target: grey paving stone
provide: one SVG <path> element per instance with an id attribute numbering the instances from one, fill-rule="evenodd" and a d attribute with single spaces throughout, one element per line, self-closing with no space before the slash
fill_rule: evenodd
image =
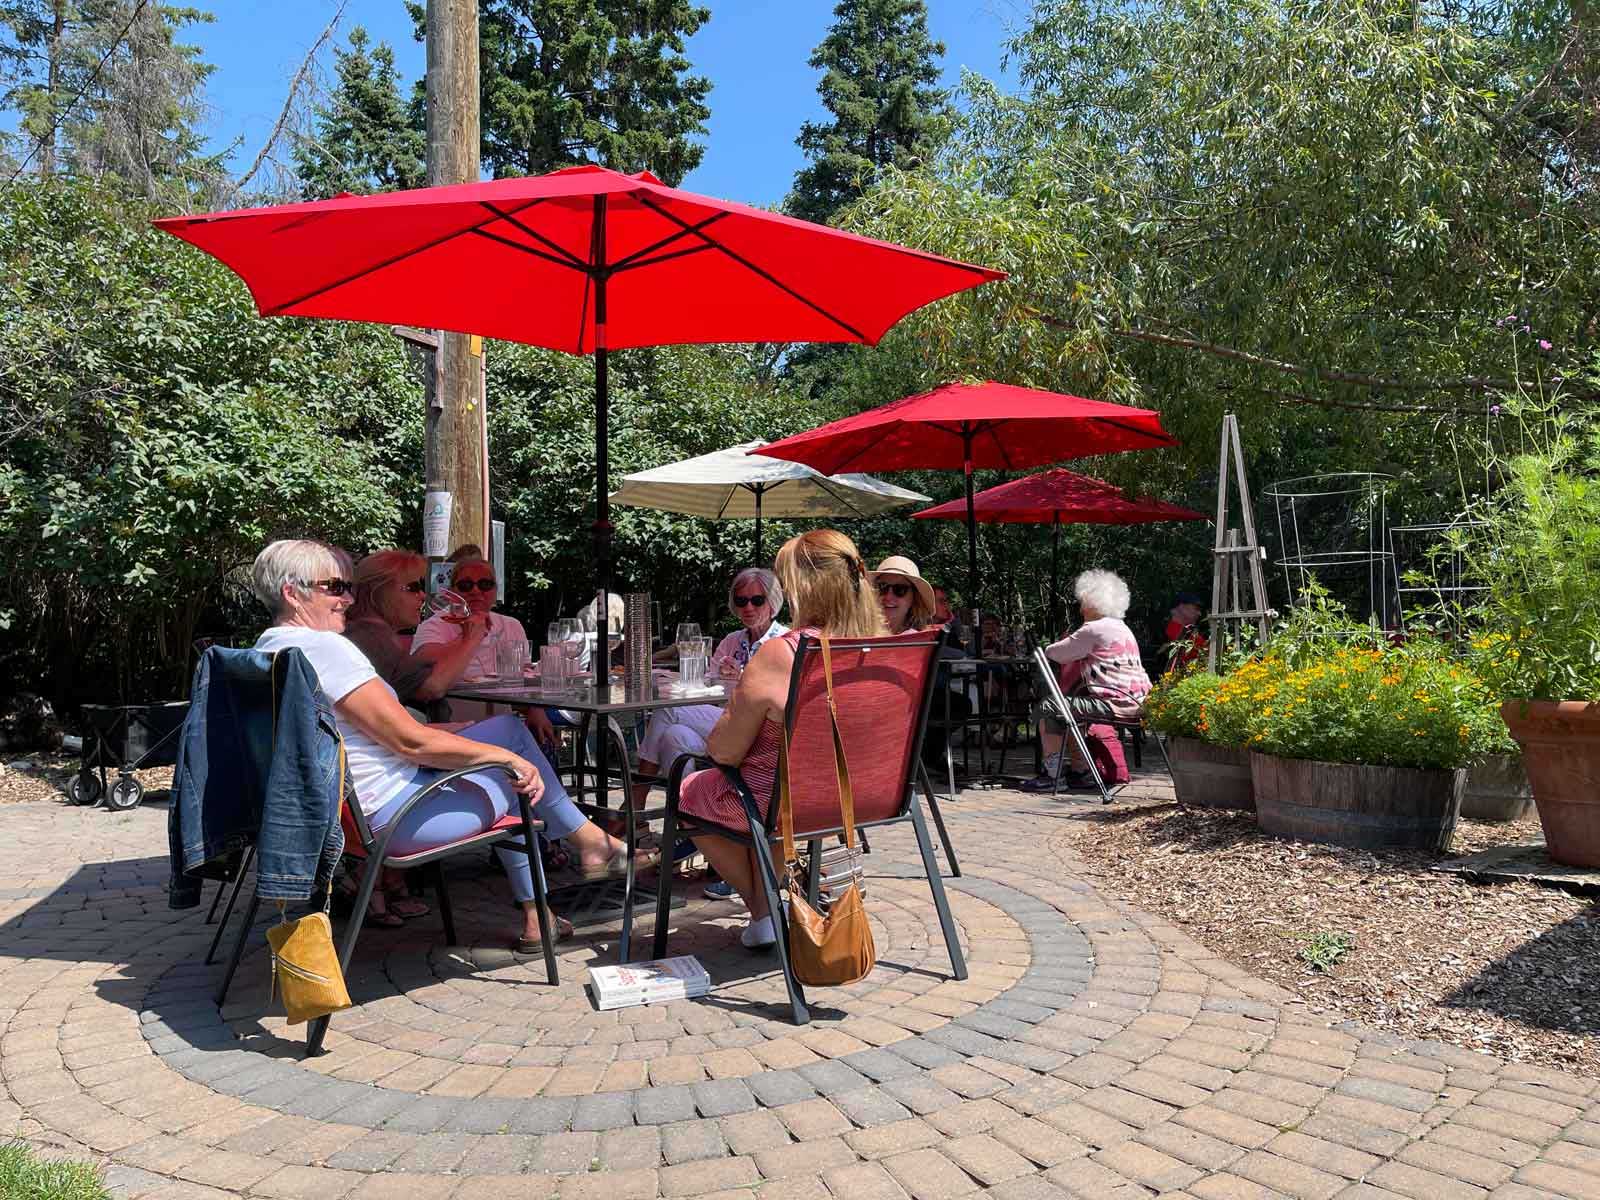
<path id="1" fill-rule="evenodd" d="M 416 1138 L 410 1148 L 391 1164 L 390 1170 L 398 1172 L 412 1172 L 422 1174 L 440 1174 L 453 1171 L 460 1165 L 479 1138 L 468 1134 L 434 1133 Z"/>
<path id="2" fill-rule="evenodd" d="M 509 1099 L 487 1098 L 480 1096 L 460 1106 L 444 1127 L 449 1132 L 480 1134 L 495 1134 L 511 1131 L 512 1123 L 523 1105 L 522 1101 Z"/>
<path id="3" fill-rule="evenodd" d="M 715 1120 L 693 1120 L 663 1125 L 660 1129 L 662 1155 L 669 1166 L 685 1162 L 724 1157 L 728 1152 L 727 1144 Z"/>
<path id="4" fill-rule="evenodd" d="M 964 1056 L 982 1056 L 999 1057 L 993 1052 L 1005 1044 L 1002 1040 L 977 1030 L 952 1023 L 932 1030 L 922 1036 L 930 1043 L 950 1049 Z"/>
<path id="5" fill-rule="evenodd" d="M 518 1134 L 547 1134 L 565 1131 L 569 1125 L 576 1106 L 576 1099 L 569 1097 L 542 1097 L 520 1102 L 509 1122 L 509 1131 Z"/>
<path id="6" fill-rule="evenodd" d="M 330 1080 L 321 1085 L 305 1088 L 282 1105 L 280 1111 L 286 1114 L 316 1120 L 325 1120 L 342 1113 L 347 1107 L 366 1096 L 372 1089 L 342 1081 Z"/>
<path id="7" fill-rule="evenodd" d="M 416 1098 L 408 1094 L 373 1088 L 369 1090 L 369 1094 L 347 1106 L 340 1114 L 341 1123 L 375 1129 L 380 1127 L 385 1120 Z"/>
<path id="8" fill-rule="evenodd" d="M 388 1166 L 411 1147 L 414 1139 L 407 1135 L 377 1131 L 365 1135 L 327 1158 L 327 1166 L 335 1169 L 365 1171 L 378 1171 Z"/>
<path id="9" fill-rule="evenodd" d="M 1059 1006 L 1047 1006 L 1025 1002 L 1012 992 L 983 1006 L 986 1011 L 1005 1017 L 1031 1024 L 1035 1024 L 1053 1015 Z"/>
<path id="10" fill-rule="evenodd" d="M 640 1125 L 663 1125 L 671 1122 L 690 1120 L 696 1116 L 696 1099 L 688 1085 L 669 1085 L 642 1089 L 635 1094 L 635 1118 Z"/>
<path id="11" fill-rule="evenodd" d="M 1031 1027 L 1029 1023 L 1001 1015 L 993 1011 L 988 1005 L 973 1012 L 960 1017 L 953 1023 L 956 1027 L 977 1031 L 1002 1040 L 1008 1040 L 1025 1035 Z"/>
<path id="12" fill-rule="evenodd" d="M 405 1105 L 388 1117 L 383 1124 L 384 1131 L 425 1134 L 444 1129 L 461 1113 L 465 1106 L 461 1099 L 450 1097 L 420 1096 L 405 1096 Z"/>
<path id="13" fill-rule="evenodd" d="M 881 1085 L 883 1092 L 920 1115 L 941 1110 L 962 1103 L 962 1097 L 922 1073 L 914 1077 L 892 1080 Z"/>
<path id="14" fill-rule="evenodd" d="M 963 1061 L 964 1056 L 949 1048 L 932 1043 L 921 1037 L 912 1037 L 896 1042 L 885 1048 L 894 1054 L 920 1067 L 928 1070 Z"/>
<path id="15" fill-rule="evenodd" d="M 917 1066 L 903 1057 L 891 1053 L 886 1049 L 880 1048 L 856 1052 L 843 1056 L 840 1061 L 876 1082 L 912 1076 L 919 1073 Z"/>
<path id="16" fill-rule="evenodd" d="M 839 1060 L 825 1060 L 798 1068 L 798 1073 L 820 1094 L 831 1097 L 842 1092 L 858 1090 L 868 1085 L 869 1081 Z"/>
<path id="17" fill-rule="evenodd" d="M 572 1129 L 576 1131 L 597 1131 L 624 1128 L 632 1125 L 634 1120 L 634 1092 L 620 1092 L 597 1093 L 579 1098 L 571 1123 Z"/>
<path id="18" fill-rule="evenodd" d="M 705 1117 L 714 1118 L 753 1110 L 756 1106 L 755 1098 L 743 1080 L 734 1078 L 708 1081 L 690 1085 L 697 1109 Z"/>
<path id="19" fill-rule="evenodd" d="M 905 1119 L 912 1115 L 908 1108 L 886 1093 L 882 1087 L 870 1087 L 836 1094 L 830 1097 L 833 1104 L 857 1125 L 865 1128 Z"/>
<path id="20" fill-rule="evenodd" d="M 774 1108 L 812 1098 L 817 1092 L 810 1082 L 796 1070 L 787 1069 L 774 1071 L 765 1071 L 745 1079 L 746 1084 L 762 1105 Z"/>

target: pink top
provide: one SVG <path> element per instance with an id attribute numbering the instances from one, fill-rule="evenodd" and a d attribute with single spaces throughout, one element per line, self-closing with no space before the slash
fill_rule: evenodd
<path id="1" fill-rule="evenodd" d="M 1061 686 L 1064 693 L 1076 692 L 1106 701 L 1118 716 L 1135 717 L 1152 686 L 1142 664 L 1136 637 L 1120 618 L 1101 617 L 1086 623 L 1063 639 L 1048 646 L 1044 652 L 1050 660 L 1062 665 Z"/>

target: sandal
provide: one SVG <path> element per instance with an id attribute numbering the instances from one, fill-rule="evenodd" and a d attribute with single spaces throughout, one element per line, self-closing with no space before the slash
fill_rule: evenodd
<path id="1" fill-rule="evenodd" d="M 405 920 L 415 919 L 429 915 L 432 910 L 428 904 L 411 896 L 403 891 L 385 892 L 386 905 L 389 912 Z"/>
<path id="2" fill-rule="evenodd" d="M 579 877 L 584 882 L 597 882 L 624 878 L 627 871 L 626 849 L 623 849 L 602 863 L 588 865 L 574 864 Z M 637 853 L 634 860 L 635 873 L 656 865 L 660 856 L 657 850 Z"/>
<path id="3" fill-rule="evenodd" d="M 516 953 L 530 955 L 541 954 L 543 950 L 542 938 L 519 937 L 514 944 L 513 948 Z M 555 936 L 554 940 L 558 944 L 572 937 L 574 933 L 574 927 L 571 921 L 561 916 L 552 914 Z"/>
<path id="4" fill-rule="evenodd" d="M 370 906 L 364 922 L 365 927 L 394 929 L 404 927 L 405 921 L 400 915 L 392 911 L 387 910 L 380 912 L 372 910 Z"/>

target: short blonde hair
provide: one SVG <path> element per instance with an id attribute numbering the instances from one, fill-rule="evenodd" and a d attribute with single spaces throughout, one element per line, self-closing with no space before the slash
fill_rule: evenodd
<path id="1" fill-rule="evenodd" d="M 251 569 L 252 590 L 275 619 L 286 611 L 282 589 L 288 585 L 304 591 L 315 581 L 325 578 L 349 578 L 349 573 L 336 550 L 323 542 L 308 539 L 281 539 L 268 544 L 258 555 Z"/>
<path id="2" fill-rule="evenodd" d="M 385 586 L 404 576 L 413 576 L 426 570 L 427 561 L 421 554 L 403 549 L 386 549 L 366 556 L 356 565 L 353 576 L 354 588 L 354 601 L 347 617 L 352 620 L 377 615 L 377 594 Z"/>
<path id="3" fill-rule="evenodd" d="M 874 591 L 869 585 L 866 567 L 852 539 L 835 529 L 813 530 L 790 539 L 775 556 L 775 574 L 789 600 L 792 624 L 797 628 L 814 628 L 838 637 L 884 636 L 888 631 Z"/>
<path id="4" fill-rule="evenodd" d="M 1074 583 L 1074 594 L 1080 603 L 1086 602 L 1103 615 L 1119 619 L 1125 617 L 1131 598 L 1128 586 L 1120 577 L 1111 571 L 1100 569 L 1090 569 L 1078 575 Z"/>

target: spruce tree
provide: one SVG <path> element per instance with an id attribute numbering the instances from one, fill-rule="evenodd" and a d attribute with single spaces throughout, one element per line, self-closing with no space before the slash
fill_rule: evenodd
<path id="1" fill-rule="evenodd" d="M 817 88 L 832 120 L 805 123 L 796 141 L 810 163 L 799 171 L 784 208 L 793 215 L 824 223 L 869 186 L 879 169 L 887 164 L 909 167 L 925 160 L 950 129 L 949 93 L 938 86 L 944 46 L 929 37 L 925 0 L 839 0 L 829 32 L 810 58 L 810 65 L 825 72 Z"/>
<path id="2" fill-rule="evenodd" d="M 674 186 L 702 160 L 703 147 L 696 139 L 707 131 L 709 79 L 692 74 L 684 43 L 711 16 L 708 9 L 683 0 L 480 0 L 480 112 L 484 162 L 496 178 L 537 173 L 591 161 L 627 172 L 647 169 Z M 424 6 L 408 2 L 420 39 L 424 26 Z"/>
<path id="3" fill-rule="evenodd" d="M 373 45 L 364 27 L 352 28 L 346 48 L 335 50 L 336 84 L 328 101 L 315 107 L 312 137 L 294 148 L 295 170 L 308 196 L 321 199 L 345 191 L 365 193 L 420 187 L 425 183 L 425 137 L 412 124 L 402 99 L 392 47 L 382 41 Z"/>

